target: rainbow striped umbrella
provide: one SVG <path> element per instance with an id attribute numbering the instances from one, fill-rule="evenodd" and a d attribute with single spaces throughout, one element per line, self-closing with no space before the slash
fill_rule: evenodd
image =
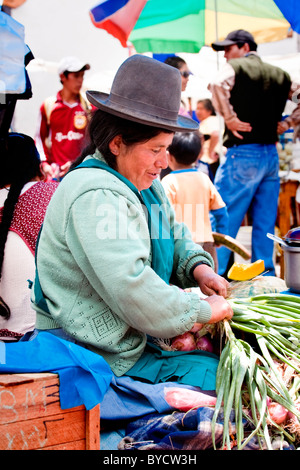
<path id="1" fill-rule="evenodd" d="M 300 33 L 300 16 L 299 1 L 297 0 L 274 0 L 275 3 L 288 21 L 290 23 L 291 27 L 295 32 Z"/>
<path id="2" fill-rule="evenodd" d="M 209 45 L 217 39 L 222 39 L 231 31 L 237 29 L 245 29 L 251 32 L 258 43 L 280 40 L 286 37 L 290 25 L 277 4 L 290 5 L 297 0 L 245 0 L 108 0 L 104 0 L 89 12 L 94 25 L 107 31 L 119 39 L 124 48 L 131 42 L 138 53 L 150 52 L 155 53 L 199 52 L 202 46 Z"/>

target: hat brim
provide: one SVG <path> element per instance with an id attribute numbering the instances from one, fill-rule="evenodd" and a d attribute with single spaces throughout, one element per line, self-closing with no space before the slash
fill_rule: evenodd
<path id="1" fill-rule="evenodd" d="M 59 75 L 60 75 L 66 72 L 71 73 L 76 73 L 84 71 L 90 70 L 90 65 L 88 64 L 84 64 L 84 65 L 78 68 L 79 67 L 73 68 L 75 67 L 70 67 L 66 69 L 59 69 L 58 71 Z"/>
<path id="2" fill-rule="evenodd" d="M 225 49 L 225 47 L 231 46 L 232 45 L 237 44 L 237 41 L 233 41 L 228 39 L 225 39 L 225 40 L 212 43 L 211 46 L 215 51 L 221 51 Z"/>
<path id="3" fill-rule="evenodd" d="M 199 123 L 185 116 L 178 115 L 177 121 L 172 121 L 145 113 L 140 111 L 128 108 L 119 104 L 117 106 L 109 100 L 109 94 L 97 91 L 88 90 L 86 93 L 87 98 L 93 105 L 102 110 L 119 117 L 142 124 L 165 129 L 176 132 L 182 132 L 195 131 L 199 130 Z"/>
<path id="4" fill-rule="evenodd" d="M 90 70 L 91 66 L 90 68 L 90 64 L 86 64 L 79 70 L 81 71 L 85 71 Z"/>

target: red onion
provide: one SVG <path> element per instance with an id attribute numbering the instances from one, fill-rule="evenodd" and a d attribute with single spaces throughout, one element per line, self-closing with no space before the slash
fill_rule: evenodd
<path id="1" fill-rule="evenodd" d="M 199 350 L 201 350 L 209 352 L 213 352 L 213 347 L 212 343 L 208 337 L 207 336 L 203 336 L 201 337 L 196 339 L 196 348 Z"/>
<path id="2" fill-rule="evenodd" d="M 270 418 L 277 424 L 281 424 L 285 422 L 288 416 L 288 410 L 278 403 L 273 402 L 268 405 L 268 407 Z"/>
<path id="3" fill-rule="evenodd" d="M 195 333 L 203 328 L 204 325 L 201 323 L 195 323 L 191 330 L 190 331 L 191 333 Z"/>
<path id="4" fill-rule="evenodd" d="M 172 347 L 177 350 L 184 351 L 191 351 L 196 349 L 196 346 L 195 339 L 192 333 L 188 332 L 178 336 L 172 340 Z"/>
<path id="5" fill-rule="evenodd" d="M 296 433 L 299 437 L 300 433 L 300 423 L 298 417 L 295 415 L 290 411 L 288 411 L 287 416 L 287 421 L 289 422 L 290 430 L 294 433 Z M 294 404 L 297 410 L 300 411 L 300 404 L 299 402 L 295 402 Z"/>

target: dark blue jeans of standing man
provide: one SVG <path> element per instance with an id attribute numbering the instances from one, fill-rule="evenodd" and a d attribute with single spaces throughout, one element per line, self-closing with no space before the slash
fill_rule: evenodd
<path id="1" fill-rule="evenodd" d="M 220 166 L 217 171 L 214 183 L 227 206 L 229 219 L 228 224 L 229 228 L 228 235 L 235 238 L 244 218 L 248 211 L 252 218 L 252 263 L 260 258 L 264 260 L 266 270 L 268 275 L 275 275 L 273 255 L 273 241 L 267 238 L 267 233 L 274 233 L 277 213 L 280 184 L 279 174 L 279 159 L 276 145 L 247 144 L 229 148 L 224 161 Z M 226 247 L 219 247 L 217 251 L 219 267 L 219 274 L 225 275 L 231 252 Z"/>

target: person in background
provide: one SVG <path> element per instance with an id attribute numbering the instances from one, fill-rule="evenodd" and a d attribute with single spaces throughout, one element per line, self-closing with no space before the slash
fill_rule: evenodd
<path id="1" fill-rule="evenodd" d="M 179 70 L 181 77 L 181 81 L 182 85 L 181 90 L 183 92 L 186 90 L 191 72 L 185 60 L 178 56 L 170 56 L 165 59 L 164 63 L 171 66 L 176 68 Z M 185 105 L 181 100 L 181 106 L 179 112 L 179 114 L 189 117 L 191 117 L 190 110 L 187 110 Z"/>
<path id="2" fill-rule="evenodd" d="M 214 268 L 217 273 L 218 267 L 216 249 L 213 237 L 210 216 L 211 211 L 216 221 L 216 231 L 225 234 L 228 232 L 228 219 L 227 210 L 224 202 L 208 176 L 202 172 L 197 170 L 195 166 L 199 154 L 201 149 L 201 135 L 197 132 L 191 133 L 176 133 L 171 144 L 168 149 L 168 154 L 169 166 L 173 171 L 162 180 L 162 185 L 170 202 L 174 208 L 178 222 L 183 222 L 189 227 L 194 241 L 202 246 L 204 250 L 212 255 L 214 262 Z"/>
<path id="3" fill-rule="evenodd" d="M 90 69 L 90 65 L 73 56 L 69 56 L 62 59 L 59 64 L 58 71 L 62 88 L 56 95 L 48 97 L 43 103 L 40 109 L 40 119 L 36 139 L 36 144 L 42 160 L 42 169 L 44 174 L 49 178 L 55 178 L 59 179 L 64 176 L 70 167 L 72 161 L 78 157 L 86 144 L 85 138 L 87 125 L 90 116 L 91 106 L 81 91 L 83 83 L 85 71 Z"/>
<path id="4" fill-rule="evenodd" d="M 87 97 L 98 109 L 93 115 L 89 128 L 90 144 L 61 182 L 49 205 L 36 251 L 36 276 L 32 291 L 32 301 L 37 314 L 35 337 L 45 330 L 94 351 L 106 360 L 116 377 L 131 375 L 136 381 L 145 374 L 156 383 L 167 379 L 166 366 L 172 377 L 175 370 L 171 364 L 179 358 L 176 353 L 170 358 L 154 354 L 151 338 L 156 337 L 170 338 L 191 329 L 196 322 L 213 323 L 232 316 L 232 309 L 226 300 L 228 281 L 214 273 L 212 257 L 192 240 L 188 227 L 178 223 L 158 178 L 161 170 L 167 166 L 167 149 L 172 141 L 174 132 L 195 132 L 199 125 L 192 120 L 179 115 L 181 88 L 181 79 L 178 70 L 151 58 L 136 54 L 128 58 L 118 69 L 109 95 L 98 91 L 87 91 Z M 197 380 L 201 385 L 210 374 L 210 359 L 205 355 L 197 354 Z M 184 287 L 199 286 L 206 299 L 193 292 L 185 292 Z M 182 366 L 181 378 L 191 371 L 188 359 Z M 143 365 L 145 360 L 153 364 L 156 371 L 152 377 L 150 368 Z"/>
<path id="5" fill-rule="evenodd" d="M 191 72 L 185 60 L 181 57 L 174 55 L 176 56 L 170 56 L 165 59 L 164 63 L 175 68 L 179 70 L 181 77 L 181 92 L 185 91 L 188 84 L 189 79 Z M 187 117 L 191 118 L 191 110 L 187 109 L 186 105 L 181 98 L 181 103 L 179 111 L 179 114 Z M 161 180 L 166 175 L 170 173 L 171 169 L 168 167 L 162 170 L 161 175 Z"/>
<path id="6" fill-rule="evenodd" d="M 210 99 L 206 98 L 197 101 L 195 112 L 200 124 L 199 129 L 204 138 L 203 149 L 201 160 L 209 164 L 211 172 L 214 178 L 217 169 L 219 165 L 219 157 L 220 137 L 223 133 L 223 128 L 220 129 L 220 123 L 222 126 L 222 119 L 220 116 L 216 116 L 215 110 Z"/>
<path id="7" fill-rule="evenodd" d="M 249 212 L 252 222 L 252 262 L 263 258 L 267 275 L 276 275 L 273 260 L 273 242 L 267 236 L 267 232 L 274 233 L 277 214 L 280 183 L 279 176 L 279 160 L 276 144 L 278 137 L 278 124 L 282 118 L 282 114 L 293 87 L 289 74 L 277 67 L 263 62 L 257 53 L 257 45 L 252 35 L 243 29 L 230 32 L 225 40 L 215 42 L 211 45 L 215 51 L 224 51 L 227 62 L 208 88 L 212 94 L 212 101 L 216 112 L 223 116 L 225 122 L 224 145 L 227 149 L 226 157 L 217 170 L 214 183 L 227 206 L 229 218 L 229 235 L 235 238 L 245 216 Z M 219 274 L 226 276 L 230 260 L 231 251 L 224 247 L 218 248 Z M 299 113 L 300 103 L 288 122 L 292 122 L 295 113 Z"/>
<path id="8" fill-rule="evenodd" d="M 0 176 L 0 339 L 4 341 L 17 341 L 26 333 L 35 327 L 35 311 L 31 308 L 30 292 L 28 280 L 34 280 L 35 265 L 34 256 L 37 237 L 44 218 L 47 206 L 59 183 L 51 182 L 47 183 L 43 181 L 43 176 L 40 169 L 40 158 L 32 138 L 23 134 L 9 133 L 7 137 L 0 140 L 1 167 Z"/>

